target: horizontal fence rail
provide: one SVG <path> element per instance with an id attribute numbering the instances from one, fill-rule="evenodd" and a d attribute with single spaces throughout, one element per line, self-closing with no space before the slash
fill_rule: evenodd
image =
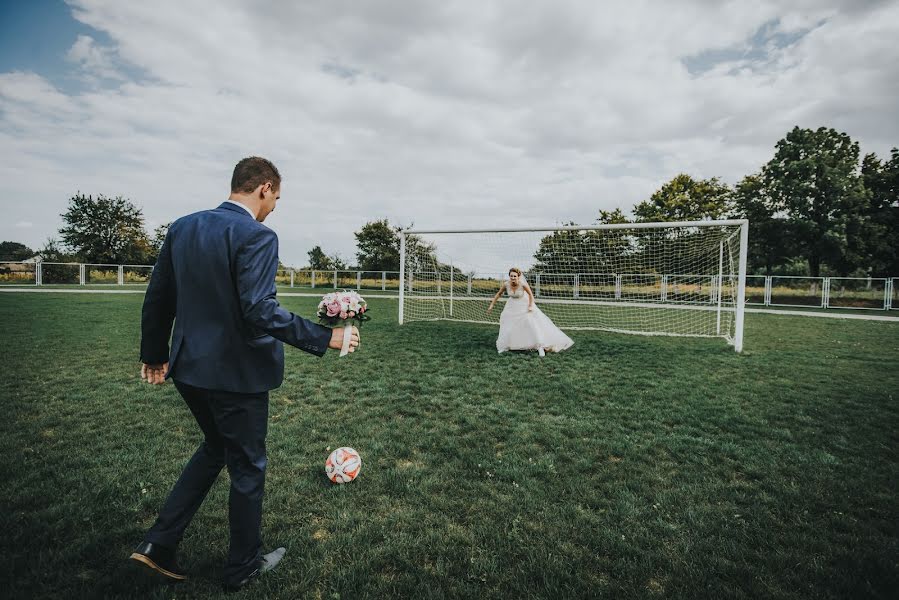
<path id="1" fill-rule="evenodd" d="M 717 300 L 718 276 L 709 274 L 599 273 L 525 273 L 535 296 L 544 299 L 598 300 L 654 302 L 677 304 L 714 304 Z M 746 275 L 746 305 L 760 306 L 891 311 L 899 309 L 899 278 L 851 277 L 817 277 L 774 275 Z M 72 285 L 121 286 L 147 284 L 154 266 L 148 265 L 0 261 L 0 285 Z M 400 289 L 400 271 L 380 271 L 297 269 L 278 269 L 275 283 L 286 287 L 330 290 L 343 289 L 395 292 Z M 406 292 L 443 293 L 452 289 L 454 296 L 487 297 L 496 293 L 506 273 L 469 274 L 431 271 L 407 273 Z M 735 275 L 723 275 L 733 281 Z"/>

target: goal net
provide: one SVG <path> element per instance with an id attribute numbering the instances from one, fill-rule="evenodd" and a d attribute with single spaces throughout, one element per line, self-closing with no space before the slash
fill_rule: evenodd
<path id="1" fill-rule="evenodd" d="M 504 283 L 512 266 L 522 270 L 540 309 L 564 330 L 589 329 L 648 335 L 722 337 L 741 352 L 742 339 L 748 221 L 742 220 L 670 223 L 635 223 L 586 227 L 579 226 L 515 230 L 425 231 L 407 230 L 402 235 L 399 321 L 445 320 L 498 324 L 504 296 L 491 313 L 486 312 L 490 301 Z"/>

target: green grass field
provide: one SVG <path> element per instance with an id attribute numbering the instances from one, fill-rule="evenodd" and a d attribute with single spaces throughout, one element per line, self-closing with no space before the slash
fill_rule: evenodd
<path id="1" fill-rule="evenodd" d="M 300 598 L 893 598 L 899 578 L 899 324 L 747 314 L 746 352 L 739 356 L 721 341 L 575 332 L 573 349 L 541 360 L 533 354 L 495 354 L 495 327 L 434 321 L 396 326 L 396 300 L 374 299 L 360 352 L 348 358 L 318 358 L 288 348 L 285 383 L 271 394 L 268 473 L 264 521 L 265 545 L 289 547 L 283 564 L 237 597 Z M 224 472 L 186 534 L 179 553 L 192 578 L 180 586 L 164 586 L 134 571 L 126 558 L 153 520 L 168 490 L 199 441 L 198 429 L 173 386 L 149 387 L 137 378 L 141 295 L 121 295 L 0 293 L 0 384 L 5 412 L 0 431 L 3 485 L 0 489 L 0 587 L 8 598 L 218 598 L 219 577 L 227 546 L 227 476 Z M 323 464 L 330 448 L 353 445 L 363 456 L 362 476 L 350 485 L 334 486 L 324 478 Z M 310 316 L 315 298 L 282 298 L 286 308 Z"/>

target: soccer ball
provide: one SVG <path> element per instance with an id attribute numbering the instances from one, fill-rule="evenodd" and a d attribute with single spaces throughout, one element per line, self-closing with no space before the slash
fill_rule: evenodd
<path id="1" fill-rule="evenodd" d="M 349 447 L 341 447 L 334 450 L 328 457 L 325 463 L 325 471 L 328 478 L 335 483 L 346 483 L 354 480 L 360 472 L 362 463 L 361 458 L 357 451 Z"/>

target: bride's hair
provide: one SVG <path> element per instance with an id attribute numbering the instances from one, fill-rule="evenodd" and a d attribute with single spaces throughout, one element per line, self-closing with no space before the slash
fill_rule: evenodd
<path id="1" fill-rule="evenodd" d="M 513 267 L 509 269 L 508 274 L 515 273 L 517 273 L 519 276 L 520 277 L 522 276 L 522 272 L 519 268 L 515 267 Z"/>

